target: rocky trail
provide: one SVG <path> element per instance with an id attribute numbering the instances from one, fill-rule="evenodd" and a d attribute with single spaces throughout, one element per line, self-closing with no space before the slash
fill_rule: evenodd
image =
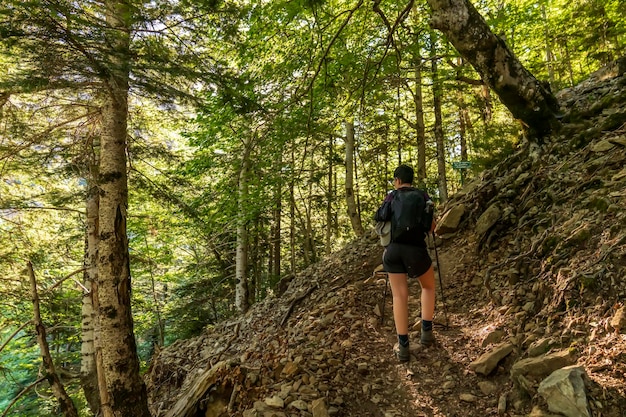
<path id="1" fill-rule="evenodd" d="M 440 207 L 438 254 L 445 298 L 439 287 L 435 323 L 436 344 L 425 349 L 419 345 L 419 283 L 411 281 L 410 316 L 417 325 L 411 330 L 411 362 L 400 365 L 391 352 L 396 337 L 391 316 L 391 293 L 384 298 L 385 276 L 377 272 L 383 251 L 372 232 L 283 283 L 284 290 L 254 306 L 245 316 L 210 328 L 199 337 L 174 343 L 155 357 L 146 376 L 153 415 L 172 417 L 260 416 L 265 417 L 394 416 L 518 416 L 621 417 L 626 415 L 626 173 L 626 60 L 621 60 L 591 76 L 588 81 L 558 94 L 564 112 L 563 129 L 541 145 L 522 144 L 519 151 L 482 175 Z"/>

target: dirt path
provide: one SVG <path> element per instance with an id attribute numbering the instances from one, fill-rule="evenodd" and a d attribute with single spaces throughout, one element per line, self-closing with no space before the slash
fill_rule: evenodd
<path id="1" fill-rule="evenodd" d="M 385 299 L 384 324 L 373 327 L 370 336 L 374 339 L 359 341 L 365 346 L 370 350 L 364 349 L 363 354 L 380 363 L 379 367 L 382 383 L 389 388 L 386 393 L 394 392 L 378 402 L 377 407 L 356 402 L 345 409 L 352 409 L 345 415 L 398 416 L 414 416 L 447 417 L 475 415 L 498 416 L 498 401 L 510 388 L 508 372 L 501 369 L 491 377 L 480 377 L 469 370 L 469 363 L 479 356 L 481 335 L 490 324 L 481 321 L 482 313 L 486 303 L 484 294 L 480 296 L 480 289 L 467 282 L 469 271 L 460 271 L 456 268 L 460 253 L 440 248 L 438 254 L 444 287 L 443 298 L 437 274 L 437 311 L 435 317 L 436 344 L 425 349 L 419 343 L 420 306 L 419 302 L 420 284 L 415 280 L 410 281 L 410 322 L 415 324 L 410 333 L 412 358 L 408 364 L 401 364 L 393 357 L 392 348 L 396 340 L 392 316 L 392 303 L 390 291 Z M 445 328 L 444 297 L 449 326 Z M 379 282 L 377 295 L 382 299 L 383 289 Z M 376 297 L 376 292 L 369 295 Z"/>

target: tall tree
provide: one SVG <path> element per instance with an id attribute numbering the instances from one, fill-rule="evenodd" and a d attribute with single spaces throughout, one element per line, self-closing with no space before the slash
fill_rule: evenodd
<path id="1" fill-rule="evenodd" d="M 145 385 L 139 374 L 139 361 L 133 329 L 133 319 L 131 311 L 131 283 L 127 229 L 128 192 L 126 151 L 127 143 L 128 101 L 130 62 L 130 35 L 133 14 L 129 3 L 124 0 L 105 0 L 104 9 L 107 26 L 105 37 L 110 49 L 107 59 L 106 89 L 103 97 L 101 146 L 98 185 L 100 189 L 98 263 L 98 305 L 99 337 L 107 389 L 111 402 L 102 406 L 109 407 L 115 417 L 129 416 L 150 417 Z"/>
<path id="2" fill-rule="evenodd" d="M 346 172 L 345 193 L 348 211 L 354 233 L 358 236 L 362 236 L 364 232 L 356 202 L 353 184 L 354 178 L 354 161 L 355 139 L 354 125 L 353 122 L 345 122 L 346 134 L 346 160 L 345 162 Z"/>
<path id="3" fill-rule="evenodd" d="M 238 200 L 236 242 L 236 265 L 235 288 L 235 306 L 240 313 L 245 313 L 249 307 L 248 258 L 248 242 L 249 238 L 248 234 L 249 208 L 248 184 L 249 178 L 249 172 L 251 164 L 250 158 L 250 154 L 252 146 L 252 136 L 251 133 L 243 143 L 243 154 L 240 162 L 241 166 L 238 178 Z"/>
<path id="4" fill-rule="evenodd" d="M 443 32 L 452 44 L 466 60 L 467 59 L 481 76 L 484 82 L 496 92 L 505 106 L 510 110 L 513 116 L 523 122 L 530 138 L 542 138 L 560 125 L 557 116 L 559 109 L 558 102 L 552 93 L 528 71 L 509 48 L 503 39 L 493 33 L 483 18 L 468 0 L 427 0 L 432 10 L 431 26 Z"/>
<path id="5" fill-rule="evenodd" d="M 430 49 L 432 89 L 434 117 L 434 131 L 437 153 L 437 160 L 438 174 L 437 178 L 440 202 L 446 202 L 448 198 L 446 171 L 446 154 L 445 139 L 443 130 L 442 109 L 443 86 L 440 80 L 437 52 L 437 37 L 435 33 L 431 33 L 430 40 Z"/>

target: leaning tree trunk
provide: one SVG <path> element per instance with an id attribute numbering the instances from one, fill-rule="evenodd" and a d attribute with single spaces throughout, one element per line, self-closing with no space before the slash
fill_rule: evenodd
<path id="1" fill-rule="evenodd" d="M 346 178 L 345 183 L 346 199 L 348 210 L 348 214 L 354 231 L 357 236 L 361 236 L 364 234 L 364 230 L 361 221 L 357 208 L 353 184 L 353 172 L 354 162 L 353 164 L 355 142 L 354 127 L 353 123 L 349 122 L 346 122 Z"/>
<path id="2" fill-rule="evenodd" d="M 106 21 L 109 27 L 107 43 L 111 51 L 108 57 L 108 72 L 106 78 L 106 89 L 102 114 L 102 131 L 99 180 L 100 194 L 99 221 L 100 235 L 98 251 L 98 315 L 103 369 L 110 398 L 109 405 L 115 417 L 150 417 L 147 401 L 146 387 L 139 373 L 139 362 L 133 330 L 133 320 L 131 310 L 131 284 L 128 242 L 126 226 L 128 190 L 127 186 L 126 159 L 128 104 L 131 12 L 128 2 L 124 0 L 106 0 L 105 5 Z"/>
<path id="3" fill-rule="evenodd" d="M 34 317 L 33 321 L 35 328 L 38 343 L 40 347 L 45 375 L 49 383 L 54 396 L 58 400 L 61 413 L 65 417 L 78 417 L 78 412 L 71 398 L 67 393 L 61 382 L 59 377 L 56 372 L 50 352 L 46 336 L 46 332 L 41 318 L 38 293 L 35 275 L 31 262 L 28 262 L 27 267 L 30 280 Z"/>
<path id="4" fill-rule="evenodd" d="M 502 39 L 493 33 L 483 18 L 468 0 L 427 0 L 432 10 L 431 26 L 443 32 L 462 56 L 470 62 L 486 84 L 496 92 L 505 106 L 510 110 L 513 116 L 523 122 L 528 137 L 537 139 L 545 136 L 560 125 L 556 116 L 559 111 L 558 102 L 552 93 L 537 80 L 520 62 Z"/>

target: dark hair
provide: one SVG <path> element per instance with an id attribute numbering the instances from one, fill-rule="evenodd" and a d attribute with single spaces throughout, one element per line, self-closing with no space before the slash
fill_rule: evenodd
<path id="1" fill-rule="evenodd" d="M 410 166 L 403 164 L 396 168 L 394 172 L 394 178 L 396 178 L 400 179 L 401 183 L 406 183 L 411 184 L 413 183 L 414 175 L 414 171 Z"/>

